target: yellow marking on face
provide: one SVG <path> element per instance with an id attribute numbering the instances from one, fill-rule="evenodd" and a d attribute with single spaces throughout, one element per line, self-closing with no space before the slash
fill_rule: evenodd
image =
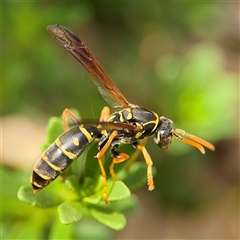
<path id="1" fill-rule="evenodd" d="M 161 140 L 160 133 L 160 131 L 158 131 L 156 137 L 158 144 Z"/>
<path id="2" fill-rule="evenodd" d="M 73 142 L 75 146 L 79 146 L 79 142 L 78 138 L 74 138 L 73 141 Z"/>
<path id="3" fill-rule="evenodd" d="M 138 132 L 135 136 L 136 140 L 137 139 L 142 135 L 142 132 Z"/>
<path id="4" fill-rule="evenodd" d="M 91 135 L 85 128 L 80 126 L 79 128 L 82 133 L 84 134 L 88 141 L 89 142 L 91 142 L 93 139 Z"/>

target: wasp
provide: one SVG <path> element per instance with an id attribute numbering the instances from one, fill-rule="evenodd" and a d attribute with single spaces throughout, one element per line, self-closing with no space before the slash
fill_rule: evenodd
<path id="1" fill-rule="evenodd" d="M 83 152 L 86 148 L 94 139 L 98 139 L 98 152 L 96 156 L 98 160 L 103 180 L 103 199 L 106 204 L 109 204 L 108 198 L 107 181 L 106 173 L 102 161 L 104 155 L 109 148 L 113 158 L 110 167 L 110 173 L 113 179 L 117 181 L 117 177 L 114 171 L 114 165 L 128 159 L 129 155 L 118 151 L 119 143 L 130 144 L 140 152 L 142 152 L 144 158 L 147 166 L 147 184 L 150 191 L 154 189 L 154 183 L 152 171 L 153 162 L 148 152 L 145 147 L 146 139 L 153 135 L 155 143 L 162 149 L 167 149 L 174 138 L 192 146 L 197 148 L 202 154 L 206 153 L 204 147 L 214 151 L 214 146 L 210 143 L 183 130 L 174 128 L 173 121 L 166 117 L 160 116 L 156 113 L 144 107 L 133 104 L 128 101 L 114 83 L 101 66 L 86 44 L 76 35 L 72 31 L 61 25 L 56 24 L 47 26 L 47 31 L 68 51 L 77 59 L 87 71 L 101 94 L 108 104 L 114 108 L 121 108 L 120 110 L 110 114 L 110 107 L 104 107 L 101 113 L 100 119 L 95 123 L 85 123 L 78 120 L 69 109 L 65 109 L 62 115 L 64 132 L 47 149 L 35 165 L 32 172 L 31 181 L 34 193 L 36 193 L 49 184 L 67 169 Z M 68 118 L 73 122 L 74 126 L 69 127 L 67 123 Z"/>

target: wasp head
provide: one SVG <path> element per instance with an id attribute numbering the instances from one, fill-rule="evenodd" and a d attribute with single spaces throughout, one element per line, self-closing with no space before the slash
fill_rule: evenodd
<path id="1" fill-rule="evenodd" d="M 156 130 L 154 140 L 157 145 L 163 149 L 167 149 L 168 147 L 171 143 L 173 139 L 174 138 L 192 146 L 195 147 L 204 155 L 205 151 L 204 147 L 205 147 L 213 151 L 215 150 L 215 148 L 211 143 L 196 136 L 188 133 L 183 130 L 179 129 L 174 129 L 173 125 L 173 121 L 165 117 L 160 117 L 158 126 Z M 188 138 L 181 137 L 184 136 Z"/>
<path id="2" fill-rule="evenodd" d="M 169 119 L 165 117 L 160 117 L 160 119 L 158 127 L 155 134 L 154 140 L 157 145 L 163 149 L 167 149 L 170 144 L 171 144 L 173 136 L 174 129 L 173 128 L 173 122 Z"/>

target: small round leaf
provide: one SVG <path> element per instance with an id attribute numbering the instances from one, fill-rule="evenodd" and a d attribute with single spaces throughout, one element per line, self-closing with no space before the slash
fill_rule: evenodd
<path id="1" fill-rule="evenodd" d="M 101 223 L 115 230 L 120 230 L 124 228 L 126 224 L 126 219 L 124 215 L 120 213 L 117 212 L 107 213 L 100 211 L 99 211 L 96 209 L 91 209 L 90 212 L 95 219 Z"/>
<path id="2" fill-rule="evenodd" d="M 42 208 L 46 208 L 55 206 L 59 205 L 62 201 L 61 199 L 54 194 L 52 194 L 47 191 L 42 191 L 36 194 L 33 193 L 32 188 L 29 184 L 27 185 L 23 185 L 19 188 L 17 196 L 18 196 L 19 200 L 20 200 L 27 203 L 32 205 L 33 206 L 41 207 Z"/>
<path id="3" fill-rule="evenodd" d="M 59 205 L 58 210 L 59 218 L 62 224 L 70 224 L 75 223 L 81 220 L 83 216 L 83 209 L 85 208 L 83 204 L 79 202 L 73 201 L 71 202 L 64 202 L 63 204 Z"/>

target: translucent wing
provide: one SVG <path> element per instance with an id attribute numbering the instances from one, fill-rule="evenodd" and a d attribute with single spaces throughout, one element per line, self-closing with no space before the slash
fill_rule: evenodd
<path id="1" fill-rule="evenodd" d="M 68 29 L 60 25 L 54 24 L 56 25 L 49 25 L 46 30 L 65 48 L 83 65 L 90 75 L 93 81 L 96 85 L 100 93 L 107 102 L 113 107 L 121 107 L 125 108 L 129 106 L 129 103 L 101 66 L 89 49 L 81 39 Z"/>
<path id="2" fill-rule="evenodd" d="M 137 132 L 141 130 L 142 129 L 138 126 L 135 126 L 130 124 L 117 122 L 118 123 L 112 122 L 100 122 L 88 120 L 79 122 L 80 125 L 97 125 L 99 129 L 110 131 L 113 130 L 122 130 L 126 132 L 130 132 L 129 131 L 133 132 Z"/>

